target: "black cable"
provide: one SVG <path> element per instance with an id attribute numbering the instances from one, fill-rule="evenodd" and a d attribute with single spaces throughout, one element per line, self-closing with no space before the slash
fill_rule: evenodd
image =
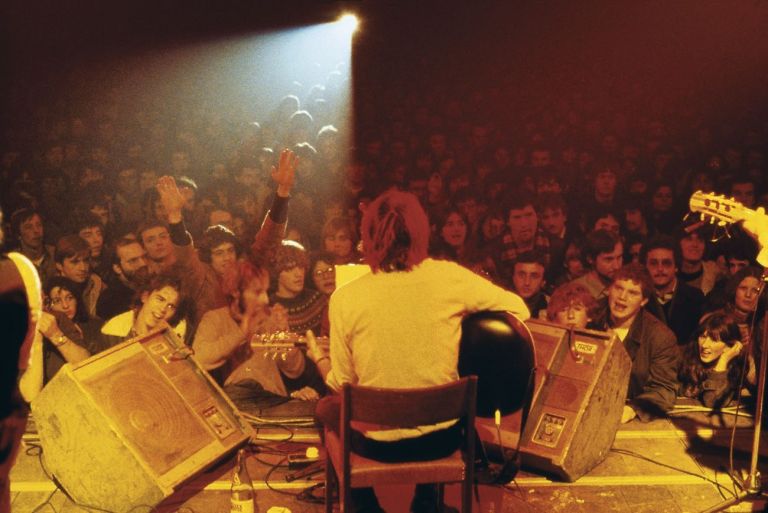
<path id="1" fill-rule="evenodd" d="M 297 501 L 306 502 L 312 504 L 325 504 L 325 495 L 322 497 L 316 496 L 313 492 L 318 489 L 322 488 L 326 488 L 326 483 L 322 481 L 312 485 L 298 493 L 296 497 Z M 327 488 L 324 492 L 324 494 L 327 493 Z"/>
<path id="2" fill-rule="evenodd" d="M 300 494 L 298 493 L 290 492 L 272 487 L 269 482 L 269 479 L 274 471 L 287 463 L 287 457 L 281 460 L 276 464 L 272 466 L 265 476 L 264 481 L 268 489 L 277 493 L 278 493 L 296 498 Z"/>
<path id="3" fill-rule="evenodd" d="M 286 426 L 278 423 L 264 423 L 255 426 L 256 432 L 252 440 L 256 441 L 258 440 L 278 443 L 282 443 L 287 442 L 292 440 L 295 434 L 293 430 Z M 264 427 L 268 427 L 279 428 L 283 429 L 287 431 L 289 436 L 285 439 L 277 440 L 263 438 L 259 438 L 258 433 L 259 429 Z"/>
<path id="4" fill-rule="evenodd" d="M 722 491 L 721 486 L 726 487 L 723 485 L 717 485 L 717 490 L 721 497 L 724 501 L 728 499 Z M 714 469 L 715 477 L 715 481 L 719 483 L 718 476 L 719 472 L 718 469 Z"/>
<path id="5" fill-rule="evenodd" d="M 518 484 L 516 479 L 513 479 L 512 483 L 513 482 L 517 489 L 517 493 L 512 493 L 511 496 L 512 498 L 517 500 L 525 505 L 527 511 L 543 512 L 544 511 L 533 505 L 526 499 L 523 491 L 519 484 Z M 503 510 L 506 511 L 506 509 Z"/>
<path id="6" fill-rule="evenodd" d="M 41 445 L 37 444 L 29 444 L 25 450 L 25 454 L 28 456 L 37 456 L 40 466 L 48 480 L 55 483 L 44 465 L 42 458 L 42 454 L 43 450 Z M 43 507 L 47 505 L 55 512 L 58 512 L 50 501 L 54 495 L 60 489 L 56 487 L 43 502 L 33 509 L 31 513 L 36 513 L 42 510 Z"/>
<path id="7" fill-rule="evenodd" d="M 275 463 L 263 460 L 258 458 L 254 456 L 252 456 L 253 459 L 259 463 L 266 466 L 271 468 L 276 466 L 278 467 L 282 466 L 283 467 L 288 468 L 287 461 L 287 458 L 284 458 L 279 461 L 283 461 L 287 462 L 284 464 L 280 463 L 275 464 Z"/>
<path id="8" fill-rule="evenodd" d="M 276 446 L 286 443 L 282 441 L 276 441 L 273 443 L 266 443 L 262 445 L 252 445 L 259 451 L 251 451 L 254 453 L 258 452 L 267 454 L 288 455 L 296 452 L 297 448 L 289 448 L 283 449 Z M 294 441 L 290 441 L 291 444 L 304 445 L 311 447 L 319 444 L 316 442 Z"/>
<path id="9" fill-rule="evenodd" d="M 56 513 L 58 513 L 56 509 L 50 501 L 54 495 L 58 490 L 56 487 L 48 496 L 43 502 L 33 509 L 31 513 L 37 513 L 41 511 L 43 507 L 48 506 Z"/>
<path id="10" fill-rule="evenodd" d="M 611 448 L 610 451 L 616 453 L 632 457 L 678 472 L 696 477 L 715 485 L 719 488 L 724 488 L 730 492 L 726 487 L 717 481 L 700 474 L 667 464 L 639 454 L 635 452 L 624 449 Z"/>

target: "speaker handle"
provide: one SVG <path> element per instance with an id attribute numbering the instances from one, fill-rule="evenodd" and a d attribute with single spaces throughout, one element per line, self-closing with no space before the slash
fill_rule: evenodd
<path id="1" fill-rule="evenodd" d="M 582 355 L 578 352 L 575 346 L 574 340 L 574 336 L 575 330 L 574 326 L 569 326 L 567 333 L 567 340 L 570 356 L 578 363 L 583 363 L 584 359 Z"/>

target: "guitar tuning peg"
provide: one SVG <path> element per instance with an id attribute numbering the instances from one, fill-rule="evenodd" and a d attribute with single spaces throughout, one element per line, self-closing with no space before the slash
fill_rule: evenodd
<path id="1" fill-rule="evenodd" d="M 280 357 L 282 361 L 286 361 L 287 357 L 287 354 L 283 352 L 284 353 L 281 353 Z"/>
<path id="2" fill-rule="evenodd" d="M 277 359 L 278 355 L 276 352 L 273 352 L 271 356 L 272 356 L 272 360 L 275 361 Z"/>

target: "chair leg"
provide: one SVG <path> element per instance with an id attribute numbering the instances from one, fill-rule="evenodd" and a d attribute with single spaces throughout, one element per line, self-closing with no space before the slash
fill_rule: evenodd
<path id="1" fill-rule="evenodd" d="M 462 482 L 461 489 L 461 513 L 471 513 L 472 511 L 473 497 L 472 493 L 473 489 L 473 480 L 466 479 Z"/>
<path id="2" fill-rule="evenodd" d="M 326 462 L 325 477 L 326 481 L 325 492 L 325 513 L 333 513 L 333 496 L 334 492 L 338 487 L 338 482 L 333 465 L 330 460 L 330 457 Z"/>
<path id="3" fill-rule="evenodd" d="M 354 511 L 354 507 L 352 501 L 352 490 L 348 482 L 342 483 L 342 479 L 339 479 L 339 491 L 340 509 L 340 513 L 350 513 Z"/>

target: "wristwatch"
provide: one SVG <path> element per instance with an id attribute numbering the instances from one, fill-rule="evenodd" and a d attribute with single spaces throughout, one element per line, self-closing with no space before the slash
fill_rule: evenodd
<path id="1" fill-rule="evenodd" d="M 52 340 L 53 345 L 56 347 L 60 347 L 66 344 L 69 340 L 63 333 L 58 336 L 54 337 Z"/>

